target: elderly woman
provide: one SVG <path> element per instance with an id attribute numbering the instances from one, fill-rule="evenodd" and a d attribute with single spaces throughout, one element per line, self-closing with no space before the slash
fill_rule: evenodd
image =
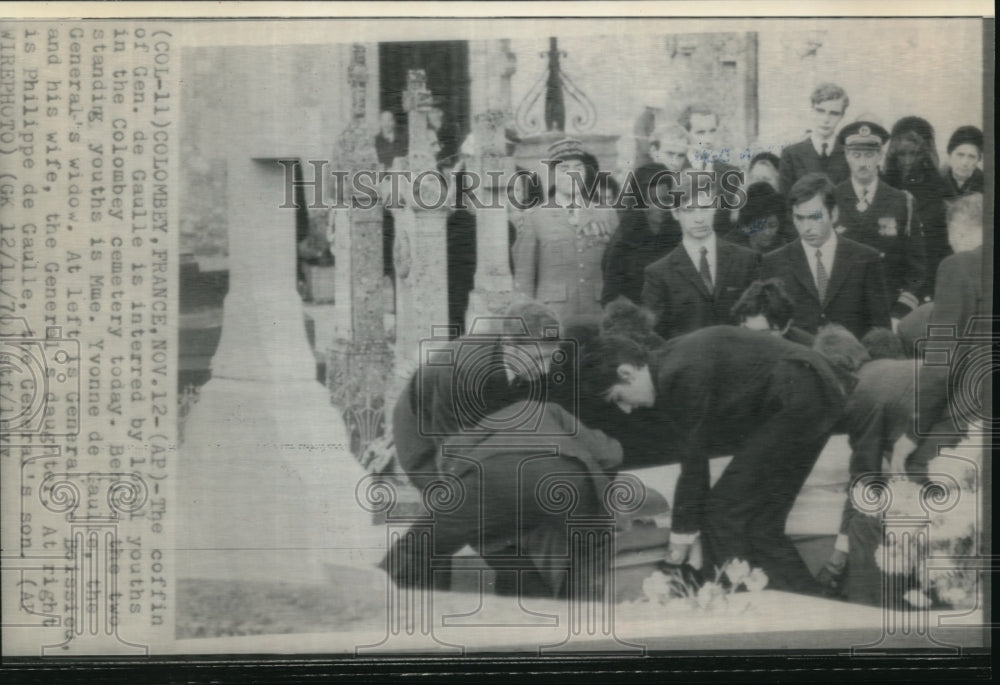
<path id="1" fill-rule="evenodd" d="M 549 147 L 549 160 L 559 161 L 553 168 L 554 182 L 547 202 L 526 213 L 524 225 L 513 248 L 514 288 L 519 295 L 541 302 L 553 310 L 560 320 L 581 316 L 600 316 L 603 281 L 601 263 L 606 246 L 618 223 L 614 209 L 588 206 L 582 191 L 592 189 L 597 176 L 592 159 L 576 139 L 563 139 Z"/>

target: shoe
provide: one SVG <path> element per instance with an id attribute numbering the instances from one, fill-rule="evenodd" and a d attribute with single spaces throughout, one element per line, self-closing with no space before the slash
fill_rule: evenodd
<path id="1" fill-rule="evenodd" d="M 846 591 L 847 565 L 838 570 L 831 569 L 828 565 L 824 565 L 815 578 L 821 587 L 821 596 L 832 599 L 846 599 Z"/>

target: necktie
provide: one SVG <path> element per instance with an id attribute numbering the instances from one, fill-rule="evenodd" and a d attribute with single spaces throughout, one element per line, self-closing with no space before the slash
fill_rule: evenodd
<path id="1" fill-rule="evenodd" d="M 699 272 L 709 292 L 713 293 L 713 284 L 707 256 L 708 251 L 706 247 L 700 247 L 700 259 Z"/>
<path id="2" fill-rule="evenodd" d="M 868 194 L 868 190 L 866 189 L 862 192 L 862 196 L 857 206 L 859 212 L 865 212 L 869 206 Z"/>
<path id="3" fill-rule="evenodd" d="M 821 150 L 821 155 L 824 160 L 827 156 L 828 147 L 828 143 L 822 143 Z"/>
<path id="4" fill-rule="evenodd" d="M 816 265 L 816 273 L 817 289 L 821 303 L 825 300 L 825 296 L 828 283 L 828 276 L 822 260 L 822 251 L 817 249 L 816 254 L 817 267 Z"/>

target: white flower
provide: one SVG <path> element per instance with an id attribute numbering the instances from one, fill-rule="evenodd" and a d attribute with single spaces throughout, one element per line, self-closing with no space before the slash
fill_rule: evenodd
<path id="1" fill-rule="evenodd" d="M 975 534 L 978 515 L 979 503 L 977 494 L 965 491 L 958 493 L 957 500 L 952 508 L 944 512 L 933 512 L 930 517 L 931 523 L 931 539 L 935 542 L 970 537 Z"/>
<path id="2" fill-rule="evenodd" d="M 670 598 L 670 585 L 669 580 L 665 574 L 659 571 L 655 572 L 643 580 L 642 587 L 643 594 L 651 603 L 663 605 L 667 603 Z"/>
<path id="3" fill-rule="evenodd" d="M 918 483 L 908 480 L 898 479 L 890 482 L 890 490 L 891 500 L 886 514 L 886 518 L 920 516 L 924 515 L 924 510 L 920 503 L 921 487 Z"/>
<path id="4" fill-rule="evenodd" d="M 874 551 L 875 563 L 884 574 L 907 575 L 915 570 L 921 559 L 920 549 L 912 537 L 908 536 L 902 540 L 891 544 L 887 543 L 881 545 Z"/>
<path id="5" fill-rule="evenodd" d="M 769 581 L 768 577 L 762 569 L 758 568 L 754 568 L 747 576 L 744 580 L 744 584 L 749 592 L 755 592 L 763 590 L 767 585 Z"/>
<path id="6" fill-rule="evenodd" d="M 926 594 L 920 590 L 915 589 L 909 591 L 904 595 L 904 599 L 911 605 L 918 608 L 925 608 L 929 606 L 929 600 Z"/>
<path id="7" fill-rule="evenodd" d="M 975 492 L 978 486 L 979 464 L 974 460 L 967 458 L 976 452 L 982 452 L 982 450 L 967 450 L 953 455 L 944 453 L 928 462 L 927 471 L 932 481 L 937 474 L 942 474 L 953 477 L 963 492 L 971 491 Z"/>
<path id="8" fill-rule="evenodd" d="M 712 609 L 720 600 L 724 601 L 726 593 L 722 586 L 714 582 L 707 582 L 698 590 L 696 598 L 697 603 L 702 609 L 707 611 Z"/>
<path id="9" fill-rule="evenodd" d="M 958 609 L 969 609 L 975 606 L 974 594 L 969 589 L 962 586 L 955 586 L 938 593 L 939 597 L 953 608 Z"/>
<path id="10" fill-rule="evenodd" d="M 726 575 L 734 588 L 738 587 L 751 572 L 751 568 L 748 562 L 738 559 L 733 559 L 727 563 L 723 570 L 724 574 Z"/>

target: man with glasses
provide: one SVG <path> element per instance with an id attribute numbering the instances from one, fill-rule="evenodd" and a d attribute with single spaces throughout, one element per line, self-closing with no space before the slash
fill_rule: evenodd
<path id="1" fill-rule="evenodd" d="M 921 292 L 925 276 L 925 257 L 922 237 L 912 222 L 912 197 L 880 180 L 878 170 L 883 154 L 883 147 L 890 137 L 889 132 L 874 122 L 858 121 L 844 128 L 840 135 L 844 143 L 851 177 L 837 186 L 834 191 L 838 213 L 838 232 L 844 237 L 872 247 L 883 255 L 893 328 L 895 331 L 899 320 L 919 305 L 916 294 Z"/>
<path id="2" fill-rule="evenodd" d="M 842 87 L 832 83 L 824 83 L 817 87 L 811 95 L 812 123 L 808 138 L 783 149 L 779 169 L 779 190 L 786 197 L 796 181 L 808 173 L 823 173 L 836 185 L 849 177 L 849 170 L 844 154 L 844 149 L 835 136 L 837 126 L 843 117 L 849 104 L 849 99 Z"/>

